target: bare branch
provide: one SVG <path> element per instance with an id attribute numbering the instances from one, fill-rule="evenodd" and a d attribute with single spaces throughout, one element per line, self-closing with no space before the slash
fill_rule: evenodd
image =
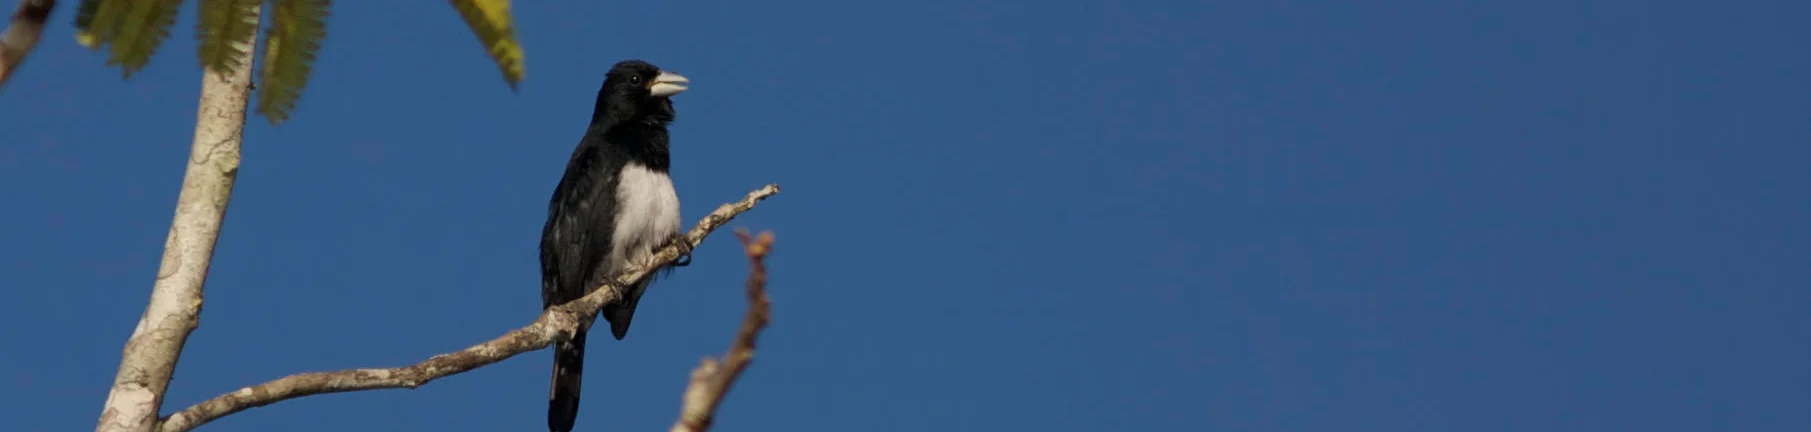
<path id="1" fill-rule="evenodd" d="M 508 332 L 497 338 L 455 352 L 438 355 L 409 366 L 378 369 L 357 369 L 296 374 L 222 395 L 187 408 L 166 418 L 158 430 L 164 432 L 186 431 L 230 414 L 286 400 L 321 394 L 380 389 L 415 388 L 437 379 L 468 371 L 524 353 L 541 349 L 572 337 L 581 316 L 597 313 L 604 305 L 617 300 L 617 290 L 600 288 L 579 299 L 547 309 L 531 324 Z M 713 231 L 740 214 L 753 208 L 759 201 L 779 192 L 778 186 L 771 184 L 751 192 L 739 202 L 724 204 L 703 219 L 686 234 L 685 241 L 694 247 Z M 657 251 L 650 262 L 617 275 L 614 285 L 620 286 L 644 276 L 658 267 L 675 261 L 682 254 L 677 244 L 672 244 Z"/>
<path id="2" fill-rule="evenodd" d="M 4 32 L 0 34 L 0 86 L 4 86 L 11 74 L 34 48 L 41 34 L 49 15 L 55 7 L 55 0 L 22 0 L 19 4 Z"/>
<path id="3" fill-rule="evenodd" d="M 753 360 L 756 339 L 770 320 L 770 306 L 765 290 L 767 276 L 764 259 L 772 247 L 773 235 L 767 231 L 752 239 L 745 231 L 737 231 L 737 235 L 744 245 L 745 253 L 750 260 L 751 270 L 747 285 L 749 304 L 744 320 L 728 352 L 721 361 L 707 358 L 692 372 L 689 385 L 684 393 L 680 418 L 672 427 L 670 432 L 707 432 L 713 423 L 715 411 L 735 381 Z"/>
<path id="4" fill-rule="evenodd" d="M 122 351 L 119 367 L 100 416 L 96 432 L 154 432 L 164 398 L 187 338 L 199 325 L 205 283 L 241 162 L 245 112 L 248 101 L 252 58 L 249 53 L 229 60 L 243 66 L 229 73 L 204 69 L 193 141 L 157 275 L 144 311 Z M 256 33 L 249 33 L 237 44 L 254 45 Z"/>

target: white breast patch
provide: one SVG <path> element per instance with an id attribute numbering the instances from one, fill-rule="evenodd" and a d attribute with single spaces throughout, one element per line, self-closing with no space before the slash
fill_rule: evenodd
<path id="1" fill-rule="evenodd" d="M 640 264 L 646 261 L 654 248 L 661 246 L 680 229 L 679 203 L 674 186 L 668 174 L 651 170 L 640 164 L 629 162 L 618 175 L 619 182 L 616 193 L 618 208 L 612 239 L 612 272 L 620 270 L 630 263 Z"/>

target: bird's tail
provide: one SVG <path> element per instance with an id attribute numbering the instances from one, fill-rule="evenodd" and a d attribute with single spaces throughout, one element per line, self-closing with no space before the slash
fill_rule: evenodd
<path id="1" fill-rule="evenodd" d="M 570 341 L 559 343 L 555 350 L 547 419 L 550 432 L 568 432 L 572 430 L 578 414 L 584 357 L 586 330 L 581 327 Z"/>
<path id="2" fill-rule="evenodd" d="M 606 305 L 601 311 L 602 316 L 609 322 L 613 337 L 618 340 L 622 340 L 626 335 L 640 299 L 654 278 L 655 277 L 651 275 L 628 288 L 619 300 Z"/>

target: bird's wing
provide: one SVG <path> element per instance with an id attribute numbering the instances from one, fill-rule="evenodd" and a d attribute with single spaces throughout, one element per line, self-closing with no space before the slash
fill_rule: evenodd
<path id="1" fill-rule="evenodd" d="M 541 247 L 543 278 L 543 308 L 569 301 L 587 294 L 596 282 L 589 280 L 599 267 L 605 264 L 611 249 L 612 226 L 615 210 L 614 187 L 618 170 L 605 169 L 604 155 L 600 154 L 601 138 L 589 134 L 574 154 L 550 204 L 549 217 L 544 229 Z"/>

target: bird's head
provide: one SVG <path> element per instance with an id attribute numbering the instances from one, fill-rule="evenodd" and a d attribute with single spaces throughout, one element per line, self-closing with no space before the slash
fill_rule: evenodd
<path id="1" fill-rule="evenodd" d="M 665 71 L 649 63 L 639 60 L 627 60 L 616 63 L 607 74 L 603 85 L 599 92 L 592 123 L 603 121 L 613 124 L 636 123 L 664 124 L 673 120 L 674 114 L 670 97 L 686 90 L 689 82 L 685 77 L 670 71 Z"/>

